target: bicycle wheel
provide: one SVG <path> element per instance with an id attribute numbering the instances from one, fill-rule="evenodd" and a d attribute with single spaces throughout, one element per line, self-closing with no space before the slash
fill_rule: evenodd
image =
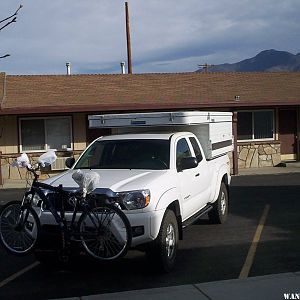
<path id="1" fill-rule="evenodd" d="M 94 208 L 87 212 L 83 213 L 78 222 L 79 233 L 81 241 L 87 253 L 98 260 L 113 260 L 120 258 L 126 254 L 131 244 L 132 236 L 131 227 L 128 219 L 122 211 L 113 205 L 108 204 Z"/>
<path id="2" fill-rule="evenodd" d="M 22 206 L 20 201 L 13 201 L 4 206 L 1 210 L 0 215 L 0 240 L 5 249 L 12 254 L 19 256 L 26 255 L 32 251 L 37 241 L 39 235 L 40 229 L 40 223 L 37 215 L 35 211 L 30 206 L 26 205 Z"/>

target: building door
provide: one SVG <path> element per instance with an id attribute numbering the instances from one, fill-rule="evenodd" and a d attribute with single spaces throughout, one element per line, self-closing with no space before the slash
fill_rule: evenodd
<path id="1" fill-rule="evenodd" d="M 297 110 L 295 109 L 282 109 L 280 110 L 279 111 L 279 136 L 281 143 L 281 151 L 282 159 L 285 160 L 293 159 L 297 159 Z"/>

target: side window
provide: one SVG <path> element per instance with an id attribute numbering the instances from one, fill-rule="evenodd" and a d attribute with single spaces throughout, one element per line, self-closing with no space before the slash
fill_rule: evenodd
<path id="1" fill-rule="evenodd" d="M 181 158 L 191 157 L 191 153 L 187 142 L 185 138 L 181 138 L 177 143 L 176 152 L 176 165 L 177 169 L 180 168 Z"/>
<path id="2" fill-rule="evenodd" d="M 200 148 L 198 143 L 194 137 L 190 137 L 189 139 L 191 143 L 195 154 L 197 159 L 198 163 L 203 159 Z"/>

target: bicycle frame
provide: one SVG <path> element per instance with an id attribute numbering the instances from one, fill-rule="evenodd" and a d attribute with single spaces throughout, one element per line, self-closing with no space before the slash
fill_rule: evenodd
<path id="1" fill-rule="evenodd" d="M 92 221 L 95 226 L 97 226 L 90 214 L 89 204 L 84 200 L 86 200 L 81 192 L 70 192 L 63 190 L 62 184 L 57 187 L 55 187 L 38 181 L 38 176 L 36 172 L 37 169 L 27 168 L 34 176 L 33 182 L 30 190 L 25 193 L 22 204 L 23 206 L 30 195 L 32 196 L 30 202 L 32 202 L 34 195 L 37 194 L 41 198 L 42 202 L 46 204 L 58 225 L 59 225 L 64 232 L 69 231 L 70 235 L 75 235 L 75 228 L 76 218 L 80 208 L 82 208 L 82 213 L 86 213 L 90 216 L 90 220 Z M 65 216 L 64 199 L 68 198 L 69 199 L 73 197 L 76 199 L 72 215 L 71 221 L 68 226 Z M 43 189 L 48 190 L 55 193 L 59 197 L 62 204 L 62 208 L 60 211 L 60 215 L 51 202 L 42 190 Z M 32 203 L 27 203 L 30 205 Z"/>

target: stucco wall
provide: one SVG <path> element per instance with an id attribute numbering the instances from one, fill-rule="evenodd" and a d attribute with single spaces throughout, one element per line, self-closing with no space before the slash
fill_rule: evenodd
<path id="1" fill-rule="evenodd" d="M 0 150 L 3 154 L 12 153 L 17 153 L 19 152 L 18 145 L 18 132 L 17 117 L 15 116 L 1 116 L 0 119 Z"/>
<path id="2" fill-rule="evenodd" d="M 74 146 L 74 150 L 83 150 L 85 149 L 87 145 L 86 138 L 86 115 L 82 113 L 83 114 L 77 113 L 79 114 L 73 114 L 73 136 Z"/>

